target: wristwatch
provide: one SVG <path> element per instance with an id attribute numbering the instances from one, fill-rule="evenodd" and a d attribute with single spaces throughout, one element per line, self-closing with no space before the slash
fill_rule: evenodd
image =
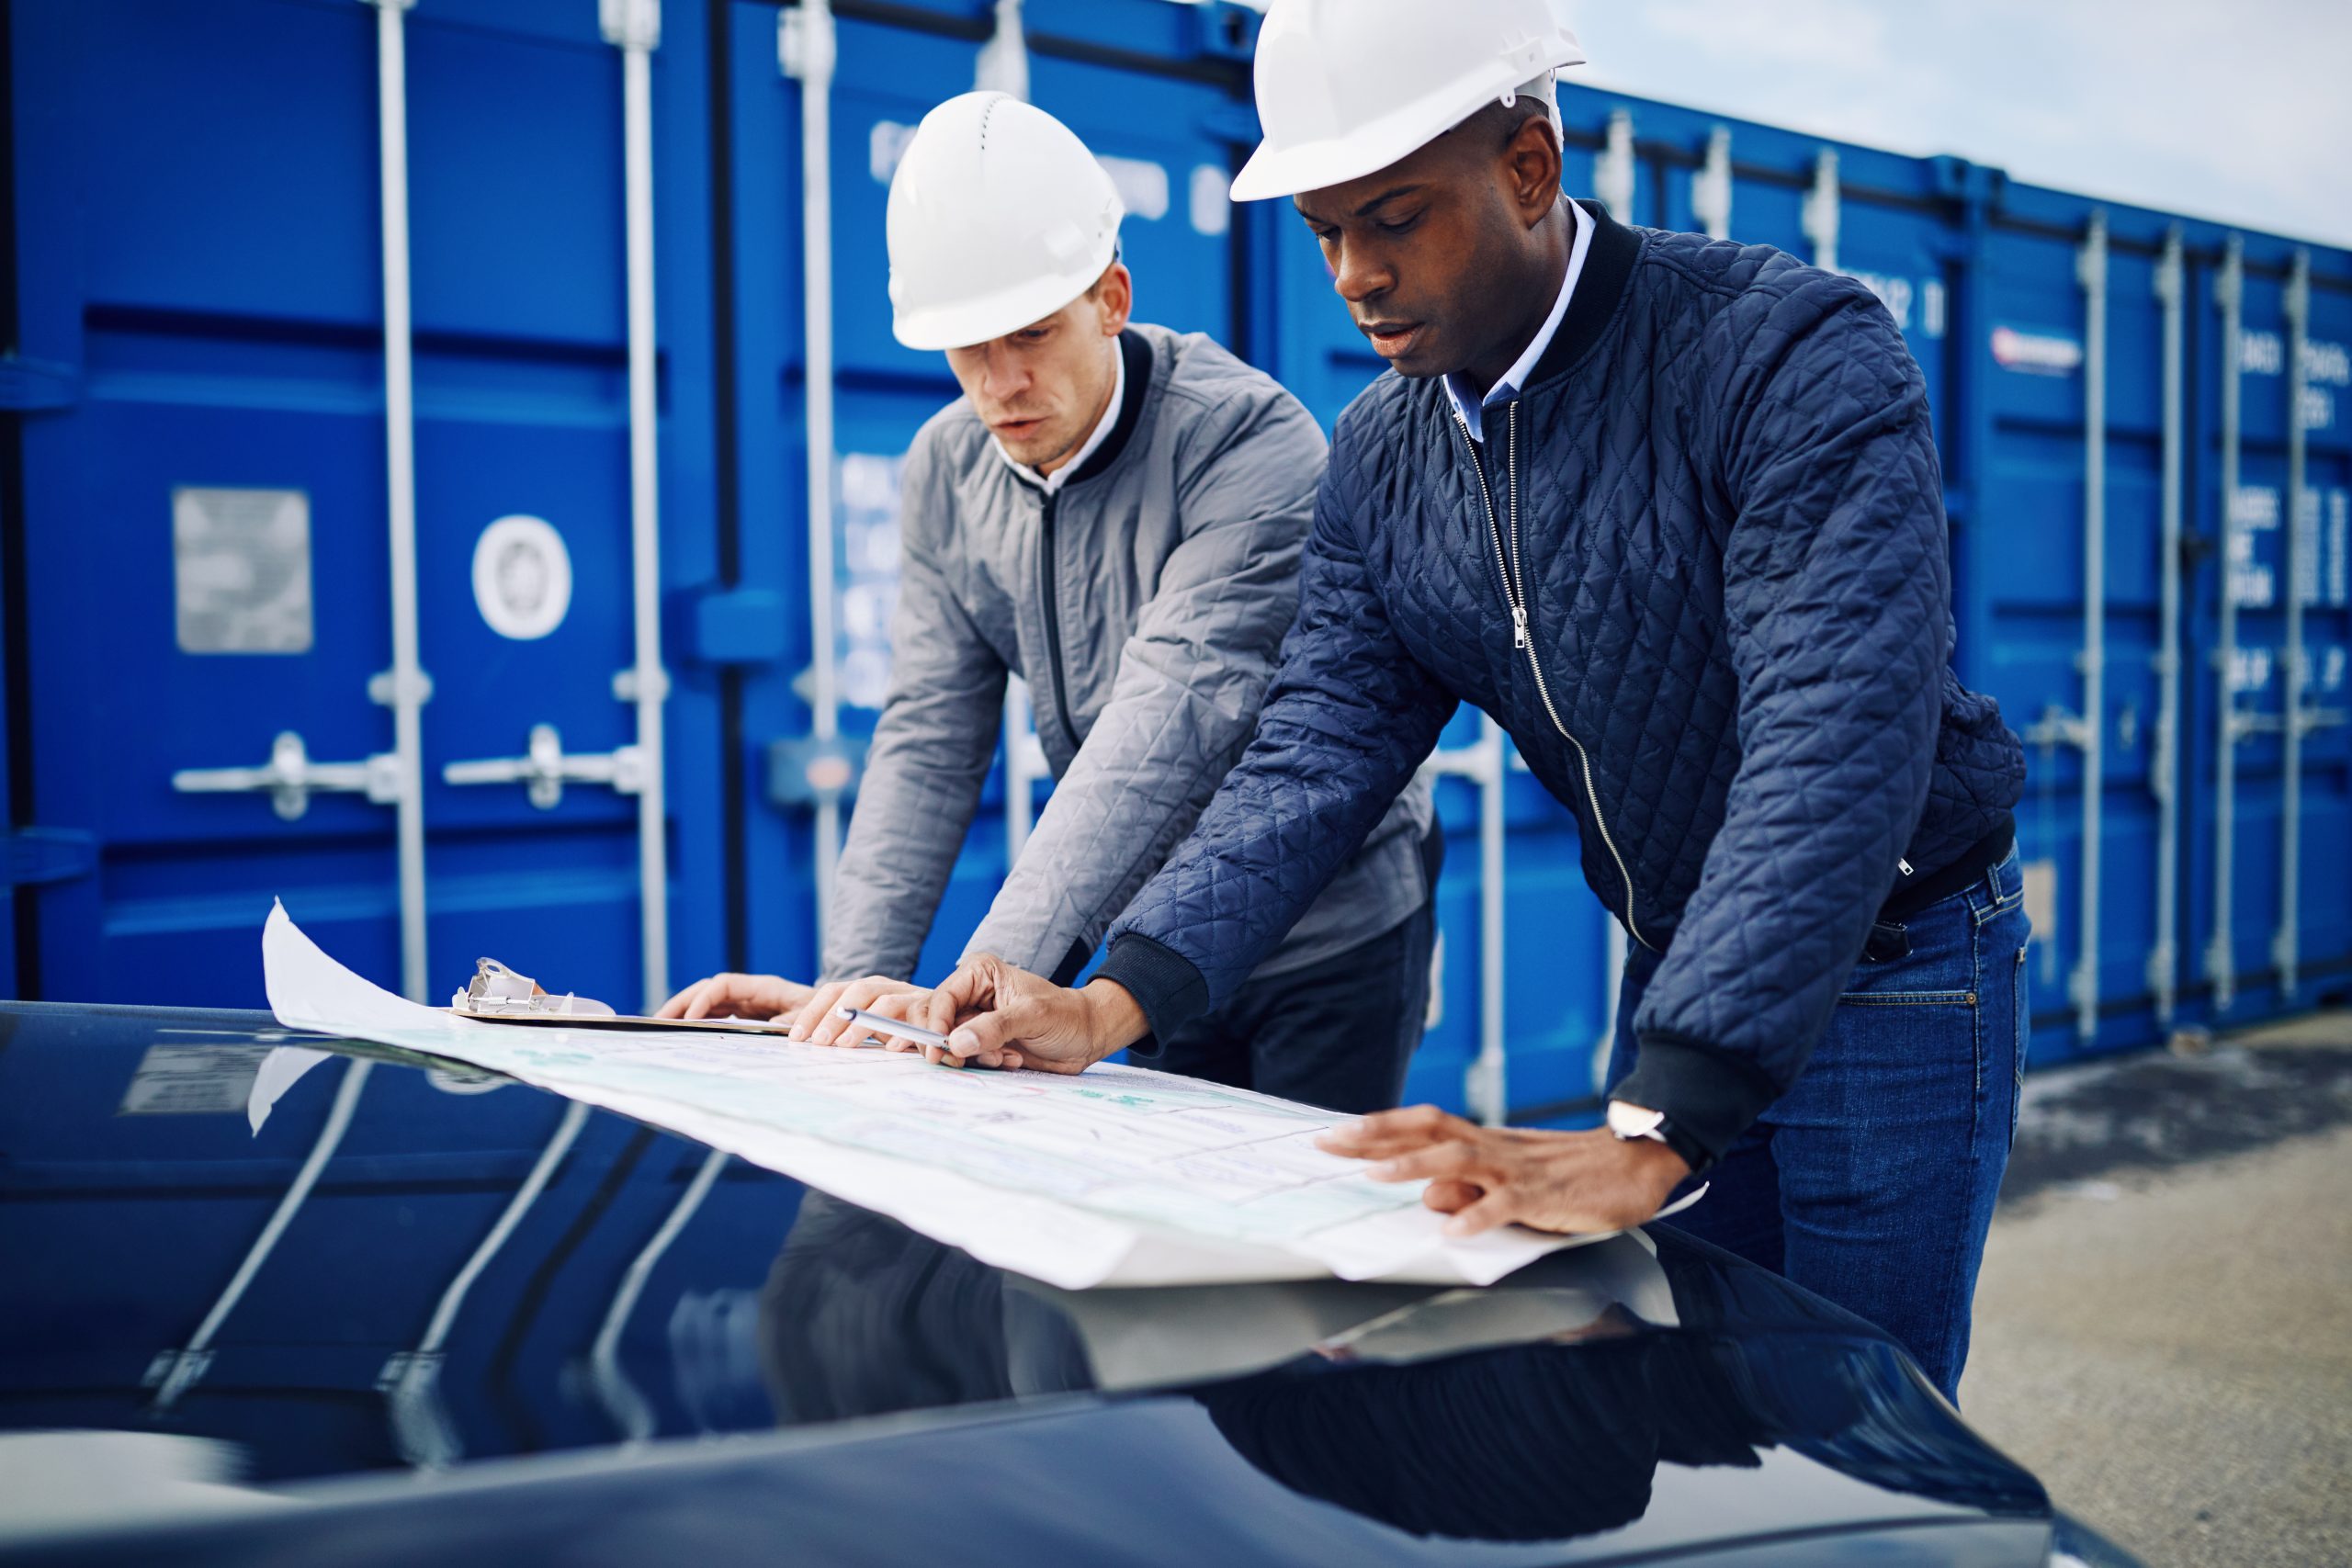
<path id="1" fill-rule="evenodd" d="M 1609 1131 L 1621 1142 L 1649 1140 L 1664 1144 L 1683 1158 L 1693 1173 L 1713 1163 L 1709 1156 L 1662 1111 L 1612 1099 L 1607 1105 L 1606 1121 Z"/>

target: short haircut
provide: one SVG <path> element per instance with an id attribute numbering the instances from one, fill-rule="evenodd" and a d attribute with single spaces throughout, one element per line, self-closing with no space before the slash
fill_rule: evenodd
<path id="1" fill-rule="evenodd" d="M 1528 119 L 1541 117 L 1554 121 L 1555 144 L 1563 142 L 1555 107 L 1556 85 L 1548 72 L 1516 87 L 1509 104 L 1498 98 L 1483 106 L 1453 128 L 1455 132 L 1469 132 L 1482 138 L 1490 138 L 1493 146 L 1499 148 L 1514 138 Z"/>
<path id="2" fill-rule="evenodd" d="M 1110 271 L 1123 264 L 1123 245 L 1115 242 L 1113 257 L 1085 291 L 1081 298 L 1092 299 L 1099 292 Z"/>

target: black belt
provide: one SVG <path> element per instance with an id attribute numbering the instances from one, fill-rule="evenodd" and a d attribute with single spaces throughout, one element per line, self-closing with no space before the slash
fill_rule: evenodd
<path id="1" fill-rule="evenodd" d="M 1883 906 L 1878 918 L 1883 922 L 1902 922 L 1933 904 L 1960 892 L 1984 877 L 2005 859 L 2014 844 L 2014 819 L 2006 818 L 1999 826 L 1942 869 L 1906 879 Z"/>

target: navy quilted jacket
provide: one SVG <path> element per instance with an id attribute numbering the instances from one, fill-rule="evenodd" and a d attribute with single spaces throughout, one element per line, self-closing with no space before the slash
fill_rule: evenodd
<path id="1" fill-rule="evenodd" d="M 1623 226 L 1588 207 L 1600 223 L 1564 322 L 1520 398 L 1487 410 L 1485 448 L 1472 446 L 1437 380 L 1382 376 L 1339 423 L 1303 570 L 1301 605 L 1251 744 L 1189 837 L 1114 925 L 1103 973 L 1136 994 L 1159 1039 L 1233 992 L 1409 781 L 1460 700 L 1479 705 L 1505 726 L 1534 774 L 1577 816 L 1586 880 L 1639 943 L 1663 953 L 1635 1021 L 1640 1059 L 1621 1097 L 1668 1111 L 1692 1139 L 1717 1154 L 1800 1073 L 1881 910 L 1907 884 L 2005 846 L 2023 775 L 2022 750 L 1992 703 L 1953 677 L 1946 528 L 1923 378 L 1888 315 L 1862 285 L 1772 250 Z"/>

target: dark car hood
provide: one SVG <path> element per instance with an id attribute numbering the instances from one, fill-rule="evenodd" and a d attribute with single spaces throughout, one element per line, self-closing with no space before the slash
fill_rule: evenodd
<path id="1" fill-rule="evenodd" d="M 2051 1515 L 2040 1485 L 1977 1439 L 1881 1334 L 1770 1275 L 1666 1228 L 1554 1256 L 1484 1292 L 1337 1282 L 1066 1292 L 989 1267 L 888 1220 L 619 1119 L 373 1049 L 308 1075 L 252 1133 L 243 1112 L 266 1051 L 295 1041 L 261 1016 L 10 1005 L 0 1011 L 0 1423 L 10 1428 L 105 1428 L 225 1441 L 244 1473 L 211 1523 L 126 1481 L 105 1534 L 73 1522 L 17 1548 L 39 1561 L 127 1561 L 144 1496 L 178 1561 L 306 1561 L 330 1540 L 336 1561 L 771 1559 L 783 1540 L 809 1561 L 1581 1561 L 1732 1541 L 1982 1536 L 1987 1561 L 2036 1562 Z"/>

